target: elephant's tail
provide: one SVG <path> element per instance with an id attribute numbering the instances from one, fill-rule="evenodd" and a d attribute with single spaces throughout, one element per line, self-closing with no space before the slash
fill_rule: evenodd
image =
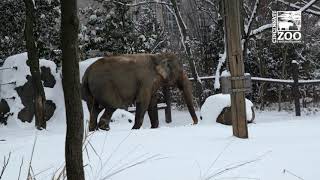
<path id="1" fill-rule="evenodd" d="M 88 79 L 88 72 L 86 71 L 82 79 L 81 92 L 81 96 L 84 101 L 88 101 L 88 99 L 92 97 L 92 95 L 89 88 Z"/>

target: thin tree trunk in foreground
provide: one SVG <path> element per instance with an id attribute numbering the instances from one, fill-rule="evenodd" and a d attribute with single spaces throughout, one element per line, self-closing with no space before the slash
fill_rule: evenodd
<path id="1" fill-rule="evenodd" d="M 83 129 L 83 111 L 82 107 L 80 89 L 79 68 L 78 45 L 78 34 L 79 22 L 77 12 L 77 0 L 62 0 L 61 3 L 62 21 L 61 27 L 62 33 L 62 62 L 63 88 L 65 101 L 66 115 L 67 130 L 66 134 L 65 149 L 65 155 L 67 176 L 68 180 L 84 180 L 83 160 L 82 153 Z"/>
<path id="2" fill-rule="evenodd" d="M 34 107 L 35 121 L 35 125 L 39 130 L 44 129 L 46 128 L 45 109 L 45 104 L 46 100 L 43 86 L 41 82 L 41 78 L 39 66 L 39 59 L 37 47 L 35 42 L 34 31 L 34 23 L 35 15 L 34 17 L 35 12 L 35 8 L 32 0 L 24 0 L 24 1 L 26 8 L 26 15 L 25 34 L 26 46 L 28 54 L 28 59 L 27 63 L 30 68 L 30 70 L 32 78 L 32 83 L 34 91 Z"/>

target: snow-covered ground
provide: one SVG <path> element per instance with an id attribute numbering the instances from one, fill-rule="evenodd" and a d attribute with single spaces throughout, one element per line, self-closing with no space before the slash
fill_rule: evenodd
<path id="1" fill-rule="evenodd" d="M 265 112 L 256 112 L 255 124 L 249 124 L 249 139 L 238 139 L 232 136 L 232 127 L 214 123 L 215 119 L 223 108 L 230 104 L 228 95 L 216 95 L 208 98 L 201 112 L 203 119 L 199 125 L 193 126 L 189 113 L 185 111 L 172 110 L 173 123 L 169 124 L 164 123 L 164 112 L 160 110 L 160 129 L 149 129 L 150 123 L 146 114 L 142 130 L 130 130 L 133 124 L 128 122 L 128 119 L 135 119 L 133 115 L 120 109 L 113 114 L 110 132 L 98 131 L 87 135 L 83 151 L 86 179 L 95 180 L 103 179 L 124 180 L 128 179 L 135 180 L 173 180 L 236 179 L 294 180 L 300 178 L 312 180 L 319 179 L 320 174 L 318 170 L 320 146 L 320 114 L 312 114 L 295 117 L 293 113 L 269 111 Z M 23 123 L 18 120 L 16 115 L 9 117 L 7 126 L 0 126 L 0 180 L 6 180 L 18 179 L 20 166 L 21 170 L 20 179 L 26 179 L 31 156 L 32 160 L 32 169 L 37 180 L 53 179 L 63 170 L 64 164 L 65 116 L 62 86 L 59 72 L 55 72 L 55 66 L 51 61 L 41 60 L 41 65 L 49 67 L 57 82 L 54 88 L 45 88 L 46 96 L 54 101 L 58 108 L 48 123 L 46 130 L 40 131 L 35 130 L 34 123 Z M 27 55 L 25 53 L 7 58 L 4 67 L 18 67 L 17 71 L 1 72 L 1 83 L 16 81 L 18 86 L 24 84 L 26 75 L 30 73 L 26 64 Z M 15 96 L 17 100 L 9 102 L 12 112 L 18 112 L 22 107 L 20 100 L 12 85 L 1 89 L 1 97 L 10 97 Z M 98 58 L 94 58 L 80 63 L 80 71 L 81 77 L 89 65 Z M 3 159 L 7 159 L 10 153 L 10 160 L 1 178 L 1 171 L 4 163 Z M 85 123 L 87 128 L 88 111 L 83 101 Z M 247 116 L 250 120 L 252 102 L 246 102 L 248 111 Z M 34 145 L 35 150 L 32 157 L 32 151 Z"/>
<path id="2" fill-rule="evenodd" d="M 256 112 L 256 124 L 249 124 L 249 139 L 240 139 L 233 137 L 231 127 L 214 123 L 210 124 L 204 123 L 195 126 L 191 125 L 191 119 L 188 112 L 173 110 L 173 124 L 164 124 L 164 111 L 159 112 L 161 124 L 159 129 L 149 129 L 150 124 L 147 115 L 144 121 L 143 129 L 137 130 L 129 130 L 133 126 L 124 118 L 119 118 L 111 124 L 110 132 L 100 131 L 91 134 L 86 142 L 87 146 L 83 153 L 86 177 L 93 180 L 107 178 L 115 180 L 123 180 L 127 179 L 136 180 L 172 180 L 235 179 L 290 180 L 300 179 L 295 176 L 308 180 L 317 180 L 320 176 L 319 166 L 320 162 L 320 141 L 320 114 L 297 117 L 292 113 L 282 112 Z M 53 121 L 48 124 L 48 130 L 37 131 L 32 127 L 0 127 L 0 158 L 7 156 L 11 151 L 11 158 L 6 171 L 3 175 L 4 180 L 18 179 L 19 169 L 23 158 L 23 165 L 20 179 L 26 179 L 34 139 L 37 138 L 32 162 L 32 167 L 37 179 L 51 179 L 54 173 L 63 167 L 64 155 L 65 123 L 61 121 Z M 88 112 L 85 110 L 85 120 L 88 120 Z M 0 160 L 0 169 L 4 163 Z"/>

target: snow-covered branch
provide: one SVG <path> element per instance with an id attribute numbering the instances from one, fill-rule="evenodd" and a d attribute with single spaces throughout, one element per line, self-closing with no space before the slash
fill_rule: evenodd
<path id="1" fill-rule="evenodd" d="M 307 12 L 314 15 L 320 16 L 320 11 L 316 11 L 311 9 L 307 9 L 310 8 L 310 6 L 311 6 L 318 0 L 312 0 L 304 6 L 302 7 L 292 3 L 288 2 L 284 0 L 277 0 L 277 2 L 280 2 L 289 6 L 298 10 Z"/>
<path id="2" fill-rule="evenodd" d="M 303 11 L 304 11 L 314 4 L 316 1 L 319 1 L 317 0 L 312 0 L 308 3 L 304 5 L 306 6 L 304 6 L 298 10 Z"/>
<path id="3" fill-rule="evenodd" d="M 144 1 L 132 4 L 125 3 L 118 1 L 105 0 L 105 2 L 111 2 L 119 4 L 124 6 L 133 7 L 140 6 L 148 4 L 158 4 L 172 6 L 172 4 L 170 3 L 165 2 L 161 1 L 156 1 L 158 0 L 152 1 Z"/>
<path id="4" fill-rule="evenodd" d="M 212 2 L 213 1 L 207 0 L 202 0 L 205 2 L 209 4 L 214 7 L 217 5 Z"/>
<path id="5" fill-rule="evenodd" d="M 267 24 L 260 26 L 260 27 L 255 29 L 251 31 L 249 37 L 251 37 L 259 34 L 267 30 L 272 28 L 272 24 L 270 23 L 271 24 Z"/>
<path id="6" fill-rule="evenodd" d="M 319 10 L 320 10 L 320 7 L 316 5 L 312 5 L 311 7 L 316 9 Z M 307 2 L 303 0 L 302 3 L 307 4 Z"/>
<path id="7" fill-rule="evenodd" d="M 257 0 L 255 6 L 248 24 L 246 28 L 245 27 L 245 32 L 248 28 L 248 30 L 246 33 L 247 35 L 247 32 L 250 32 L 249 37 L 252 37 L 261 33 L 267 30 L 272 28 L 272 23 L 263 25 L 258 28 L 255 29 L 250 31 L 250 27 L 252 22 L 252 16 L 254 20 L 254 13 L 256 13 L 256 4 L 257 6 L 259 2 L 258 1 L 260 0 Z M 308 3 L 307 3 L 302 7 L 299 6 L 295 4 L 287 2 L 288 1 L 282 0 L 277 0 L 277 1 L 285 4 L 290 6 L 291 7 L 298 9 L 298 10 L 303 12 L 303 11 L 311 13 L 315 15 L 316 15 L 320 16 L 320 12 L 309 9 L 317 0 L 312 0 Z"/>
<path id="8" fill-rule="evenodd" d="M 256 0 L 254 7 L 249 20 L 247 25 L 244 30 L 245 30 L 245 33 L 247 37 L 249 32 L 251 30 L 251 26 L 254 18 L 255 18 L 257 12 L 257 8 L 259 4 L 260 0 Z"/>

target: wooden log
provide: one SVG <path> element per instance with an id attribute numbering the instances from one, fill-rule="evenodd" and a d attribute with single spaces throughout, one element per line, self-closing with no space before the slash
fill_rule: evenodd
<path id="1" fill-rule="evenodd" d="M 242 49 L 241 44 L 241 16 L 240 9 L 241 5 L 239 0 L 223 0 L 222 3 L 223 12 L 225 12 L 223 17 L 224 19 L 224 23 L 226 40 L 227 54 L 230 70 L 232 81 L 231 105 L 232 119 L 233 131 L 233 135 L 240 138 L 248 138 L 248 134 L 246 117 L 245 100 L 245 92 L 243 91 L 244 87 L 244 80 L 241 78 L 244 77 L 244 66 Z"/>

